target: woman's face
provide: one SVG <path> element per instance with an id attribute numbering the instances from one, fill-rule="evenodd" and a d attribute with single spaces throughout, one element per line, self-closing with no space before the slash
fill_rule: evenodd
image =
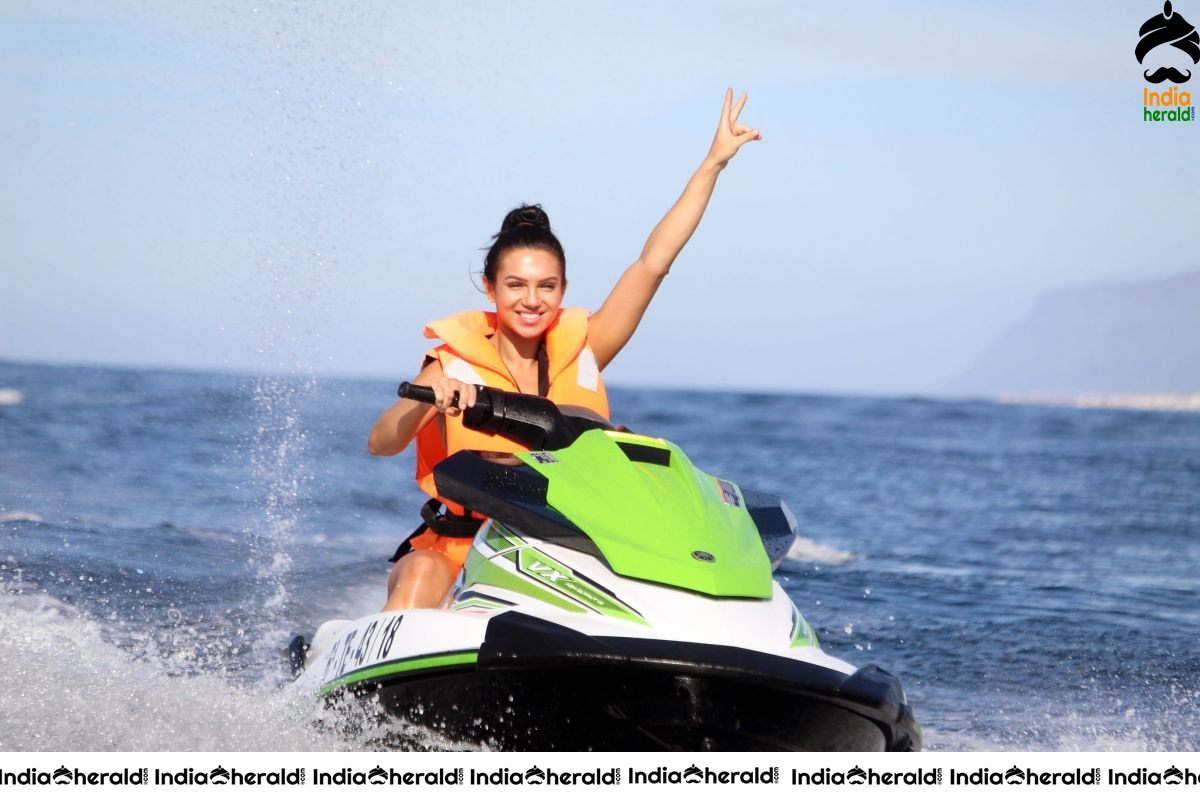
<path id="1" fill-rule="evenodd" d="M 562 303 L 566 286 L 562 265 L 555 254 L 541 249 L 517 248 L 508 251 L 498 260 L 495 283 L 484 279 L 484 286 L 489 300 L 495 303 L 499 323 L 512 333 L 523 338 L 540 338 L 553 320 Z"/>

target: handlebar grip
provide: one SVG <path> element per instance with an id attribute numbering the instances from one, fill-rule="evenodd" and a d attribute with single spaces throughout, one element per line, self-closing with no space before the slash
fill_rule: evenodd
<path id="1" fill-rule="evenodd" d="M 411 399 L 422 403 L 433 404 L 436 400 L 436 395 L 432 388 L 425 386 L 418 385 L 405 381 L 400 384 L 397 391 L 397 395 L 401 398 Z"/>

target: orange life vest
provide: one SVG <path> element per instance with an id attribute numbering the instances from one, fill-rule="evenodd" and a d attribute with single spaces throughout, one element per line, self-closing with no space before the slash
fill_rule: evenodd
<path id="1" fill-rule="evenodd" d="M 608 419 L 609 407 L 596 358 L 587 343 L 588 311 L 574 308 L 561 311 L 545 332 L 544 341 L 548 361 L 549 391 L 547 397 L 556 403 L 584 406 Z M 508 391 L 520 391 L 489 337 L 496 332 L 495 312 L 469 311 L 427 325 L 424 331 L 426 338 L 441 339 L 444 343 L 426 353 L 426 357 L 436 359 L 447 376 L 472 384 L 480 384 Z M 416 478 L 422 490 L 443 502 L 452 512 L 461 512 L 462 508 L 437 496 L 432 473 L 433 467 L 447 456 L 463 449 L 508 452 L 525 450 L 522 446 L 502 437 L 466 429 L 458 416 L 439 415 L 417 433 Z"/>

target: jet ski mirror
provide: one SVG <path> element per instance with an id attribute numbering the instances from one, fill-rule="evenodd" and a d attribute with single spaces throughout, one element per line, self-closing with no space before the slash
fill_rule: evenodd
<path id="1" fill-rule="evenodd" d="M 584 431 L 597 425 L 582 419 L 571 419 L 564 416 L 553 402 L 544 398 L 520 393 L 506 392 L 477 384 L 476 404 L 463 412 L 462 421 L 468 429 L 499 435 L 533 450 L 555 450 L 567 447 Z M 397 391 L 399 397 L 431 404 L 436 401 L 433 389 L 403 381 Z"/>

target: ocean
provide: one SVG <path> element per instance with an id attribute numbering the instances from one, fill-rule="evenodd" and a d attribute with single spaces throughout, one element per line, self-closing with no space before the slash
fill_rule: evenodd
<path id="1" fill-rule="evenodd" d="M 614 420 L 680 444 L 698 467 L 750 488 L 783 496 L 799 518 L 802 535 L 778 574 L 829 652 L 856 664 L 875 663 L 899 676 L 924 730 L 926 748 L 937 750 L 1197 750 L 1200 733 L 1200 414 L 1002 404 L 986 401 L 612 389 Z M 377 745 L 376 730 L 292 690 L 282 649 L 295 632 L 311 633 L 325 618 L 361 616 L 382 606 L 390 552 L 418 520 L 412 457 L 372 458 L 365 441 L 375 417 L 393 401 L 395 384 L 373 380 L 271 377 L 0 362 L 0 701 L 0 750 L 354 750 Z"/>

